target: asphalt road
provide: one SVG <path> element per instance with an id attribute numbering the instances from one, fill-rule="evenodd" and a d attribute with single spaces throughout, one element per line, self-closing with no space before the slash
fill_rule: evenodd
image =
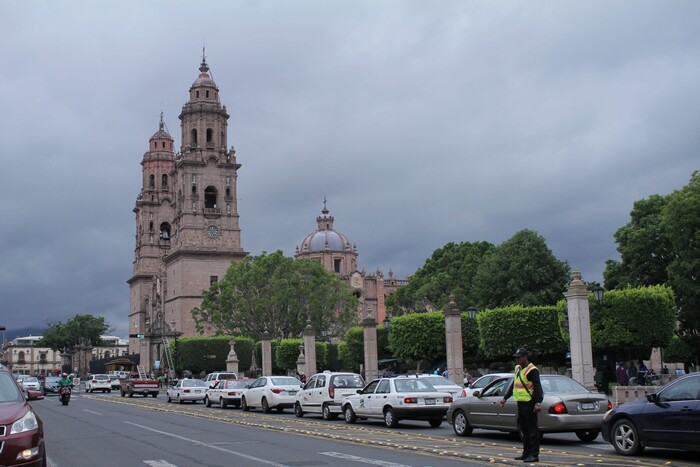
<path id="1" fill-rule="evenodd" d="M 69 406 L 64 407 L 52 396 L 31 403 L 44 422 L 49 467 L 128 466 L 176 467 L 195 466 L 349 466 L 376 465 L 386 467 L 407 467 L 499 464 L 504 465 L 524 465 L 511 459 L 520 452 L 520 442 L 509 435 L 476 429 L 473 437 L 456 438 L 447 422 L 435 430 L 423 422 L 402 421 L 397 429 L 386 429 L 379 420 L 348 425 L 343 421 L 324 421 L 317 417 L 296 418 L 289 409 L 283 414 L 265 414 L 234 409 L 207 408 L 202 404 L 166 404 L 162 393 L 159 398 L 121 398 L 118 393 L 88 395 L 76 392 Z M 600 437 L 592 443 L 582 443 L 573 434 L 546 435 L 542 445 L 540 465 L 656 466 L 698 466 L 695 453 L 648 449 L 642 458 L 619 457 Z"/>

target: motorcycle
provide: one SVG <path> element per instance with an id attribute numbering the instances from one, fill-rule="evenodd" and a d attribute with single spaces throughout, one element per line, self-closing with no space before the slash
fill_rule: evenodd
<path id="1" fill-rule="evenodd" d="M 68 405 L 72 391 L 72 387 L 70 386 L 61 386 L 59 389 L 59 397 L 61 402 L 64 406 Z"/>

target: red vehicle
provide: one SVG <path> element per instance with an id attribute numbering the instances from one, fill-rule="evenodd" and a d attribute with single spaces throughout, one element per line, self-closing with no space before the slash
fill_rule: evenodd
<path id="1" fill-rule="evenodd" d="M 7 466 L 47 466 L 47 461 L 44 441 L 43 424 L 40 418 L 36 415 L 27 401 L 43 399 L 42 391 L 28 390 L 26 399 L 23 392 L 7 369 L 0 364 L 0 439 L 2 440 L 0 452 L 0 465 Z"/>

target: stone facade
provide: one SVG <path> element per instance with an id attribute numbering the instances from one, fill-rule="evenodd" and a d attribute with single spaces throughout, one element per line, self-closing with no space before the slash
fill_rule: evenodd
<path id="1" fill-rule="evenodd" d="M 181 137 L 180 152 L 175 152 L 174 141 L 161 118 L 158 131 L 149 139 L 149 147 L 142 160 L 142 187 L 135 204 L 136 231 L 133 275 L 128 281 L 130 287 L 129 336 L 140 335 L 144 338 L 131 338 L 129 344 L 131 351 L 141 354 L 141 363 L 147 371 L 153 370 L 154 361 L 164 359 L 163 350 L 168 338 L 178 334 L 193 336 L 196 332 L 191 310 L 201 304 L 202 292 L 223 277 L 231 262 L 243 258 L 247 253 L 242 249 L 237 202 L 237 179 L 239 167 L 233 146 L 228 149 L 228 112 L 219 100 L 219 90 L 211 77 L 208 64 L 203 58 L 199 75 L 190 88 L 189 97 L 179 116 L 181 123 Z"/>

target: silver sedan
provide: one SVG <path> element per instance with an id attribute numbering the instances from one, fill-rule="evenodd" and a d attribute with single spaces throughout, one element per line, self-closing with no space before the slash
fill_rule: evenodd
<path id="1" fill-rule="evenodd" d="M 185 401 L 189 401 L 195 403 L 198 401 L 204 401 L 207 387 L 203 380 L 197 379 L 181 379 L 173 386 L 167 390 L 167 402 L 169 403 L 175 401 L 182 403 Z"/>
<path id="2" fill-rule="evenodd" d="M 544 395 L 542 410 L 538 416 L 538 424 L 542 433 L 574 432 L 580 440 L 587 442 L 593 441 L 599 434 L 603 416 L 612 406 L 605 395 L 592 392 L 571 378 L 558 375 L 541 375 L 540 379 L 542 384 Z M 447 412 L 447 419 L 458 436 L 470 436 L 474 428 L 490 429 L 514 433 L 518 434 L 517 417 L 517 404 L 511 397 L 502 408 L 498 402 L 512 383 L 513 376 L 498 378 L 480 391 L 475 391 L 472 395 L 455 400 Z"/>

